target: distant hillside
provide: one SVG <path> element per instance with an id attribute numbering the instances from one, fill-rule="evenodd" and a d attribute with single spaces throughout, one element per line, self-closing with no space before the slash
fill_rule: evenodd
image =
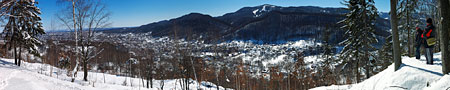
<path id="1" fill-rule="evenodd" d="M 287 7 L 283 7 L 265 4 L 263 5 L 252 7 L 244 7 L 235 12 L 228 13 L 222 16 L 214 17 L 198 13 L 192 13 L 173 19 L 143 25 L 139 27 L 127 28 L 118 28 L 102 31 L 108 33 L 144 33 L 151 32 L 151 35 L 158 37 L 161 36 L 174 36 L 176 31 L 177 38 L 190 38 L 204 40 L 208 42 L 219 42 L 236 40 L 251 41 L 258 43 L 282 43 L 286 41 L 309 39 L 320 39 L 323 30 L 328 29 L 332 30 L 333 43 L 337 43 L 345 39 L 343 30 L 339 28 L 343 26 L 336 23 L 344 18 L 343 14 L 347 13 L 348 11 L 342 8 L 324 8 L 312 6 Z M 386 17 L 386 13 L 379 13 L 382 17 L 378 18 L 376 25 L 376 34 L 381 44 L 386 36 L 390 34 L 388 31 L 390 27 L 389 21 Z"/>

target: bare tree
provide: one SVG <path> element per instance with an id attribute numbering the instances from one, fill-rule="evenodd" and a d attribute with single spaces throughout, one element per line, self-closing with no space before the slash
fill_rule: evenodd
<path id="1" fill-rule="evenodd" d="M 67 2 L 71 2 L 69 6 L 68 4 L 68 8 L 71 8 L 72 10 L 68 12 L 65 12 L 65 14 L 60 14 L 62 13 L 57 14 L 58 19 L 66 26 L 69 30 L 74 31 L 75 35 L 75 47 L 78 47 L 78 34 L 76 18 L 74 17 L 76 17 L 75 10 L 76 12 L 75 3 L 77 1 L 73 0 L 62 0 L 60 1 Z M 74 59 L 76 63 L 74 69 L 73 67 L 71 78 L 72 78 L 71 82 L 74 82 L 77 72 L 79 63 L 78 53 L 79 55 L 78 49 L 75 48 L 75 58 L 77 59 Z M 62 10 L 60 11 L 64 11 L 66 10 Z"/>
<path id="2" fill-rule="evenodd" d="M 88 81 L 87 77 L 88 75 L 88 65 L 89 61 L 98 55 L 102 50 L 97 48 L 93 45 L 93 39 L 95 38 L 95 34 L 96 30 L 106 27 L 110 25 L 109 18 L 111 14 L 107 9 L 106 5 L 100 0 L 64 0 L 64 2 L 72 1 L 72 11 L 67 11 L 63 10 L 61 11 L 65 13 L 58 14 L 58 17 L 61 22 L 71 30 L 75 31 L 76 53 L 78 55 L 74 55 L 77 57 L 76 62 L 81 62 L 83 67 L 84 75 L 83 80 Z M 77 46 L 80 41 L 80 47 Z M 73 26 L 70 25 L 73 24 Z"/>
<path id="3" fill-rule="evenodd" d="M 153 54 L 154 56 L 153 52 L 149 52 L 151 51 L 147 49 L 145 49 L 144 54 L 146 56 L 145 61 L 146 62 L 144 66 L 146 70 L 145 71 L 146 77 L 145 75 L 147 82 L 147 88 L 154 88 L 153 87 L 153 77 L 154 63 L 154 59 L 152 58 L 154 58 Z M 149 86 L 150 84 L 150 87 Z"/>

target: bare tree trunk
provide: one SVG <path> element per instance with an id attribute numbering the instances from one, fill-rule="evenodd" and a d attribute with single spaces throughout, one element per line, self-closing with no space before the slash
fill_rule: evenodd
<path id="1" fill-rule="evenodd" d="M 149 88 L 149 86 L 151 79 L 150 81 L 150 76 L 148 72 L 147 74 L 147 78 L 146 76 L 147 81 L 145 82 L 147 82 L 146 87 Z M 153 88 L 153 87 L 152 86 L 152 88 Z"/>
<path id="2" fill-rule="evenodd" d="M 72 82 L 74 82 L 76 75 L 74 74 L 77 74 L 78 60 L 79 60 L 78 55 L 79 53 L 77 48 L 78 46 L 78 36 L 77 32 L 78 34 L 76 27 L 77 23 L 76 25 L 75 10 L 75 0 L 72 0 L 72 9 L 73 13 L 72 11 L 73 20 L 74 24 L 73 22 L 73 26 L 75 34 L 75 44 L 76 42 L 75 47 L 75 53 L 76 51 L 75 55 L 76 59 L 75 58 L 76 62 L 76 65 L 73 71 L 72 80 Z"/>
<path id="3" fill-rule="evenodd" d="M 235 81 L 236 82 L 235 85 L 236 89 L 239 90 L 240 90 L 240 82 L 239 84 L 240 79 L 239 78 L 240 72 L 236 72 L 236 76 Z"/>
<path id="4" fill-rule="evenodd" d="M 190 90 L 189 83 L 189 79 L 186 79 L 185 81 L 186 85 L 185 83 L 186 87 L 186 90 Z"/>
<path id="5" fill-rule="evenodd" d="M 165 74 L 163 70 L 162 73 L 160 75 L 160 80 L 161 78 L 160 82 L 160 86 L 161 90 L 164 90 L 164 83 L 165 85 L 164 80 L 164 74 Z M 176 86 L 176 85 L 175 84 L 175 86 Z"/>
<path id="6" fill-rule="evenodd" d="M 441 46 L 442 58 L 441 56 L 442 62 L 442 69 L 444 74 L 448 74 L 450 71 L 450 65 L 448 45 L 450 43 L 448 42 L 449 38 L 447 35 L 448 35 L 448 30 L 450 27 L 450 17 L 449 8 L 450 10 L 449 0 L 438 0 L 440 8 L 440 9 L 442 20 L 438 20 L 442 23 L 440 24 L 441 30 L 440 29 L 441 34 L 440 36 L 441 42 Z"/>
<path id="7" fill-rule="evenodd" d="M 48 65 L 50 69 L 50 77 L 52 77 L 53 69 L 52 65 Z"/>
<path id="8" fill-rule="evenodd" d="M 146 84 L 146 88 L 149 88 L 149 78 L 147 76 L 146 80 L 147 78 Z"/>
<path id="9" fill-rule="evenodd" d="M 83 65 L 84 75 L 83 79 L 84 81 L 88 81 L 87 77 L 88 75 L 87 61 L 88 60 L 83 60 Z"/>
<path id="10" fill-rule="evenodd" d="M 72 78 L 71 82 L 74 82 L 75 80 L 76 75 L 77 76 L 78 67 L 79 63 L 80 62 L 76 61 L 76 65 L 73 69 L 72 73 L 72 77 L 70 78 Z"/>
<path id="11" fill-rule="evenodd" d="M 149 73 L 151 73 L 150 70 L 146 73 L 147 78 L 146 76 L 146 78 L 147 82 L 146 80 L 146 88 L 149 88 L 149 83 L 150 79 L 149 81 L 150 76 Z"/>
<path id="12" fill-rule="evenodd" d="M 132 68 L 132 63 L 128 64 L 130 65 L 129 68 L 129 74 L 130 80 L 129 78 L 130 84 L 131 88 L 133 86 L 132 83 L 132 76 L 133 78 L 132 71 L 133 71 Z"/>
<path id="13" fill-rule="evenodd" d="M 216 89 L 219 90 L 219 86 L 218 85 L 219 85 L 219 74 L 218 73 L 216 73 Z M 220 69 L 219 69 L 220 70 Z M 219 72 L 220 72 L 220 71 Z"/>
<path id="14" fill-rule="evenodd" d="M 87 36 L 83 36 L 83 29 L 82 25 L 78 25 L 80 30 L 79 29 L 80 34 L 79 36 L 81 45 L 79 46 L 81 47 L 80 56 L 81 60 L 84 74 L 83 79 L 83 81 L 87 81 L 88 72 L 87 71 L 87 60 L 88 56 L 87 52 L 89 52 L 87 48 L 88 48 L 88 45 L 86 41 L 85 43 L 85 39 L 89 38 Z M 82 23 L 82 21 L 79 21 L 79 23 Z M 82 15 L 77 15 L 80 16 L 84 16 Z M 83 18 L 79 18 L 77 19 L 81 19 Z"/>
<path id="15" fill-rule="evenodd" d="M 195 81 L 198 81 L 197 76 L 195 69 L 195 67 L 192 57 L 190 59 L 191 61 L 191 65 L 193 70 Z M 200 88 L 200 85 L 198 85 L 197 88 Z"/>
<path id="16" fill-rule="evenodd" d="M 106 82 L 105 73 L 103 73 L 104 81 L 105 84 Z"/>
<path id="17" fill-rule="evenodd" d="M 22 57 L 21 53 L 22 49 L 20 44 L 19 46 L 19 50 L 18 57 L 18 66 L 22 65 L 21 64 L 21 57 L 22 59 L 21 55 Z"/>
<path id="18" fill-rule="evenodd" d="M 145 84 L 144 84 L 144 78 L 142 77 L 143 76 L 140 71 L 139 75 L 140 75 L 141 78 L 141 82 L 144 88 L 145 87 Z M 141 70 L 140 70 L 141 71 Z"/>
<path id="19" fill-rule="evenodd" d="M 151 74 L 150 81 L 150 87 L 153 88 L 153 76 Z"/>
<path id="20" fill-rule="evenodd" d="M 391 24 L 393 40 L 393 52 L 395 67 L 395 71 L 397 71 L 400 67 L 401 63 L 402 63 L 400 55 L 400 45 L 399 40 L 398 27 L 397 27 L 398 25 L 397 18 L 398 20 L 397 15 L 397 11 L 396 9 L 398 0 L 392 0 L 390 1 L 391 9 L 391 13 L 390 11 L 391 17 Z"/>
<path id="21" fill-rule="evenodd" d="M 17 49 L 16 51 L 17 47 L 16 49 L 14 42 L 12 43 L 13 45 L 14 53 L 15 65 L 18 65 L 17 54 Z"/>
<path id="22" fill-rule="evenodd" d="M 360 61 L 359 58 L 357 57 L 359 57 L 357 53 L 355 53 L 354 56 L 356 56 L 356 63 L 355 68 L 356 66 L 355 71 L 356 79 L 356 83 L 359 83 L 360 81 L 360 72 L 359 67 L 360 69 L 360 63 L 359 65 Z M 358 49 L 355 50 L 358 51 Z"/>
<path id="23" fill-rule="evenodd" d="M 287 74 L 288 74 L 287 77 L 288 75 L 287 80 L 287 90 L 290 90 L 290 81 L 291 77 L 290 79 L 291 75 L 290 77 L 291 71 L 289 70 Z"/>
<path id="24" fill-rule="evenodd" d="M 148 82 L 150 79 L 150 88 L 153 88 L 153 73 L 152 75 L 153 69 L 153 60 L 150 67 L 150 72 L 149 70 L 148 75 L 147 79 L 148 77 L 147 82 L 147 88 L 149 88 L 148 85 L 149 87 L 149 82 Z"/>

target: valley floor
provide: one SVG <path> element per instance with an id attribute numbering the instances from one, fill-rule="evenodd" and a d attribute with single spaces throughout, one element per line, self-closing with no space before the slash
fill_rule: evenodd
<path id="1" fill-rule="evenodd" d="M 415 57 L 402 57 L 402 64 L 399 70 L 394 72 L 394 66 L 393 64 L 383 71 L 358 84 L 347 85 L 337 86 L 335 85 L 331 86 L 317 87 L 310 90 L 333 90 L 337 89 L 341 90 L 345 89 L 354 90 L 450 90 L 450 74 L 442 74 L 442 63 L 440 59 L 442 54 L 436 52 L 434 55 L 434 65 L 426 65 L 426 61 L 423 55 L 420 60 L 415 59 Z"/>

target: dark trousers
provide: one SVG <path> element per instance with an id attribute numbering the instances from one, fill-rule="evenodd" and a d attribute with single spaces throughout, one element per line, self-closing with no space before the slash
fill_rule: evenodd
<path id="1" fill-rule="evenodd" d="M 419 44 L 417 45 L 416 46 L 416 51 L 415 56 L 416 54 L 416 59 L 420 59 L 420 50 L 421 46 L 420 48 L 421 45 Z"/>
<path id="2" fill-rule="evenodd" d="M 425 48 L 426 52 L 425 56 L 426 56 L 427 65 L 428 64 L 433 64 L 433 51 L 432 53 L 433 48 L 432 47 L 430 48 Z"/>

